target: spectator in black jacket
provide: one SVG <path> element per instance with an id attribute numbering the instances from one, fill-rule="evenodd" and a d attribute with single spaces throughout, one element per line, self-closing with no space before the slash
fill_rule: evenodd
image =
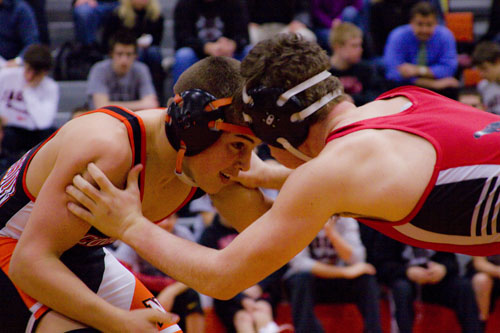
<path id="1" fill-rule="evenodd" d="M 457 259 L 454 253 L 439 252 L 408 246 L 379 233 L 372 238 L 373 243 L 366 248 L 371 250 L 379 281 L 389 287 L 393 295 L 396 311 L 396 320 L 401 333 L 412 332 L 414 317 L 413 304 L 415 300 L 438 304 L 450 308 L 455 312 L 463 332 L 481 332 L 482 330 L 475 297 L 469 280 L 459 275 L 459 268 Z"/>
<path id="2" fill-rule="evenodd" d="M 298 33 L 308 40 L 316 41 L 316 35 L 307 27 L 311 25 L 309 2 L 306 0 L 246 0 L 249 16 L 249 32 L 251 45 L 254 45 L 263 40 L 270 38 L 279 33 Z"/>
<path id="3" fill-rule="evenodd" d="M 176 46 L 175 61 L 173 68 L 174 83 L 185 70 L 200 59 L 209 56 L 228 56 L 241 60 L 249 52 L 248 21 L 248 16 L 241 0 L 179 0 L 174 10 L 174 33 Z"/>

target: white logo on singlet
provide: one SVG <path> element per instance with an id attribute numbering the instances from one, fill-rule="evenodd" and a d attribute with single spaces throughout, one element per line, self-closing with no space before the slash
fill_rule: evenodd
<path id="1" fill-rule="evenodd" d="M 16 191 L 16 187 L 15 187 L 18 176 L 24 161 L 27 158 L 28 154 L 25 154 L 22 158 L 9 168 L 0 182 L 0 206 L 4 204 L 8 199 L 14 195 Z"/>

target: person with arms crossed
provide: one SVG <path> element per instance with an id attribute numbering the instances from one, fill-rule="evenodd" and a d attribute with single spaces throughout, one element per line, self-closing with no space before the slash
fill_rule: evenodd
<path id="1" fill-rule="evenodd" d="M 266 213 L 246 228 L 241 224 L 235 227 L 242 232 L 223 250 L 214 250 L 177 239 L 156 227 L 141 213 L 135 181 L 137 170 L 131 170 L 131 181 L 125 191 L 116 189 L 93 164 L 87 168 L 99 186 L 99 190 L 77 175 L 66 191 L 85 207 L 68 202 L 69 210 L 110 236 L 123 240 L 159 269 L 203 293 L 220 298 L 228 298 L 256 283 L 285 264 L 310 243 L 331 215 L 354 217 L 359 221 L 390 236 L 413 246 L 482 256 L 500 252 L 499 235 L 496 228 L 497 177 L 500 173 L 500 117 L 473 108 L 425 89 L 413 86 L 403 87 L 384 93 L 373 102 L 357 107 L 344 99 L 339 81 L 328 72 L 328 56 L 317 44 L 305 41 L 298 35 L 284 34 L 257 44 L 242 62 L 241 72 L 245 80 L 240 100 L 234 104 L 245 116 L 256 136 L 270 145 L 271 154 L 282 164 L 294 170 L 263 163 L 253 156 L 249 175 L 234 177 L 242 182 L 255 186 L 281 189 L 272 206 Z"/>
<path id="2" fill-rule="evenodd" d="M 3 305 L 0 314 L 0 322 L 11 331 L 64 332 L 82 329 L 86 332 L 152 332 L 157 330 L 155 322 L 163 322 L 162 332 L 171 333 L 180 331 L 176 324 L 169 324 L 171 317 L 160 312 L 161 306 L 149 291 L 103 247 L 115 241 L 73 216 L 65 209 L 70 197 L 64 192 L 74 176 L 83 172 L 88 163 L 92 162 L 99 166 L 116 185 L 122 187 L 132 166 L 140 164 L 143 170 L 140 182 L 143 210 L 150 221 L 160 221 L 177 210 L 195 196 L 198 187 L 215 197 L 221 191 L 221 196 L 216 201 L 220 211 L 228 210 L 225 197 L 231 199 L 231 205 L 239 210 L 239 219 L 244 223 L 253 220 L 270 206 L 259 191 L 245 189 L 229 181 L 229 177 L 248 169 L 252 150 L 260 141 L 252 135 L 242 118 L 231 105 L 231 97 L 242 82 L 239 72 L 239 62 L 229 58 L 209 57 L 188 69 L 175 85 L 176 99 L 167 110 L 152 109 L 134 112 L 114 106 L 96 110 L 69 121 L 53 136 L 28 152 L 1 177 L 0 272 L 0 301 Z M 251 206 L 245 199 L 251 200 L 253 211 L 248 216 L 237 204 Z M 246 196 L 241 196 L 242 202 L 237 200 L 239 191 Z"/>

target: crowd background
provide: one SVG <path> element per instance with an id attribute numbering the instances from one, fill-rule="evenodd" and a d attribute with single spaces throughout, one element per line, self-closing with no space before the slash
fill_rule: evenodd
<path id="1" fill-rule="evenodd" d="M 385 90 L 404 84 L 420 85 L 475 107 L 481 112 L 500 113 L 500 0 L 402 0 L 72 0 L 0 0 L 0 55 L 0 167 L 2 171 L 32 146 L 49 135 L 65 122 L 84 111 L 109 104 L 118 104 L 133 110 L 164 107 L 172 94 L 172 86 L 185 69 L 207 55 L 231 56 L 241 60 L 256 43 L 277 33 L 293 32 L 318 42 L 330 56 L 332 73 L 341 79 L 346 91 L 357 106 L 367 103 Z M 142 261 L 123 245 L 115 244 L 118 257 L 157 294 L 164 307 L 182 315 L 181 323 L 187 333 L 214 329 L 203 319 L 204 313 L 217 314 L 228 332 L 330 332 L 323 324 L 328 312 L 317 318 L 317 305 L 327 303 L 354 304 L 365 332 L 387 331 L 379 305 L 382 299 L 389 305 L 392 332 L 412 332 L 421 320 L 422 304 L 434 304 L 454 312 L 457 329 L 466 332 L 496 331 L 491 319 L 500 291 L 500 256 L 483 258 L 436 252 L 405 246 L 360 225 L 355 220 L 332 217 L 315 240 L 283 269 L 229 301 L 214 301 L 160 273 Z M 175 219 L 165 222 L 166 228 L 182 237 L 216 248 L 224 248 L 237 233 L 226 227 L 205 197 L 189 204 Z M 287 303 L 287 323 L 283 323 L 279 308 Z M 269 157 L 264 146 L 258 152 L 264 159 Z M 334 332 L 354 330 L 340 325 Z"/>

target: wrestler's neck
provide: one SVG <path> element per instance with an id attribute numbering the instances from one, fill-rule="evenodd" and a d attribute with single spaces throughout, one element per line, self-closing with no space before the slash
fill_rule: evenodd
<path id="1" fill-rule="evenodd" d="M 165 110 L 146 110 L 144 111 L 140 111 L 139 113 L 144 123 L 146 129 L 147 159 L 148 165 L 151 163 L 156 165 L 160 165 L 165 169 L 170 169 L 174 171 L 177 154 L 175 150 L 170 144 L 166 136 L 165 121 Z M 174 177 L 174 172 L 170 173 Z"/>
<path id="2" fill-rule="evenodd" d="M 310 126 L 308 137 L 305 142 L 300 146 L 300 150 L 309 156 L 314 157 L 318 155 L 324 147 L 327 138 L 330 133 L 337 128 L 342 126 L 341 124 L 349 119 L 351 114 L 356 112 L 357 108 L 355 105 L 347 101 L 343 101 L 332 108 L 326 117 L 326 118 Z"/>

